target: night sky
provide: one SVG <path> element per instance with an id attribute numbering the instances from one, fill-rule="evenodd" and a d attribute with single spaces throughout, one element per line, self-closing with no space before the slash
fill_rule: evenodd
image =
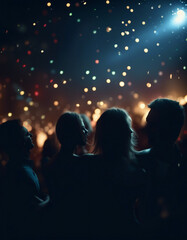
<path id="1" fill-rule="evenodd" d="M 186 14 L 187 5 L 185 1 L 143 1 L 105 0 L 95 1 L 61 0 L 45 1 L 1 0 L 0 13 L 0 116 L 0 122 L 10 119 L 19 118 L 24 121 L 25 127 L 33 126 L 44 129 L 46 133 L 63 111 L 68 110 L 87 113 L 95 122 L 104 109 L 114 106 L 123 107 L 128 110 L 131 115 L 140 115 L 143 120 L 147 110 L 147 104 L 156 97 L 167 97 L 179 101 L 183 106 L 187 101 L 187 83 L 186 79 L 187 51 L 187 16 L 178 23 L 177 19 L 179 10 L 184 10 L 182 14 Z"/>

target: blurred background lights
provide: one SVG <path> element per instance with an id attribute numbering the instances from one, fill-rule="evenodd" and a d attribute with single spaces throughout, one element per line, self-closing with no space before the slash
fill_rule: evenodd
<path id="1" fill-rule="evenodd" d="M 185 16 L 186 18 L 185 13 L 183 10 L 178 10 L 176 14 L 177 15 L 174 19 L 174 23 L 176 24 L 180 24 L 184 22 L 185 20 Z"/>

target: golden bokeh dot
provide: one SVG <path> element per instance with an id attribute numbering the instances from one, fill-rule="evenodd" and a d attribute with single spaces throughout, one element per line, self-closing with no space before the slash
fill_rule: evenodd
<path id="1" fill-rule="evenodd" d="M 91 99 L 90 101 L 89 99 L 87 102 L 88 105 L 91 105 L 92 103 Z"/>
<path id="2" fill-rule="evenodd" d="M 146 47 L 144 50 L 145 53 L 148 53 L 148 49 Z"/>
<path id="3" fill-rule="evenodd" d="M 106 80 L 107 83 L 111 83 L 111 80 L 109 79 Z"/>
<path id="4" fill-rule="evenodd" d="M 92 87 L 92 91 L 96 91 L 96 87 Z"/>
<path id="5" fill-rule="evenodd" d="M 122 72 L 122 75 L 125 76 L 128 74 L 126 72 Z"/>
<path id="6" fill-rule="evenodd" d="M 10 112 L 8 113 L 8 117 L 12 117 L 13 114 Z"/>
<path id="7" fill-rule="evenodd" d="M 20 95 L 22 96 L 26 93 L 24 91 L 20 91 Z"/>
<path id="8" fill-rule="evenodd" d="M 138 103 L 140 104 L 138 104 L 140 109 L 144 109 L 145 107 L 145 103 L 141 102 Z"/>
<path id="9" fill-rule="evenodd" d="M 126 84 L 122 81 L 120 81 L 119 84 L 120 87 L 124 87 L 125 85 Z"/>
<path id="10" fill-rule="evenodd" d="M 50 7 L 51 6 L 51 2 L 47 2 L 47 6 Z"/>
<path id="11" fill-rule="evenodd" d="M 139 42 L 139 38 L 136 38 L 135 41 L 136 42 L 138 43 Z"/>
<path id="12" fill-rule="evenodd" d="M 59 102 L 58 101 L 54 101 L 54 104 L 53 102 L 54 106 L 58 106 L 59 104 Z"/>
<path id="13" fill-rule="evenodd" d="M 23 109 L 26 113 L 29 109 L 26 105 Z"/>
<path id="14" fill-rule="evenodd" d="M 127 70 L 131 70 L 131 66 L 127 66 Z"/>
<path id="15" fill-rule="evenodd" d="M 106 0 L 106 4 L 110 4 L 110 1 L 108 0 Z"/>
<path id="16" fill-rule="evenodd" d="M 147 23 L 144 21 L 142 21 L 142 25 L 145 25 Z"/>
<path id="17" fill-rule="evenodd" d="M 88 92 L 88 88 L 84 88 L 84 92 Z"/>
<path id="18" fill-rule="evenodd" d="M 149 88 L 152 86 L 151 83 L 147 83 L 146 86 Z"/>
<path id="19" fill-rule="evenodd" d="M 66 7 L 70 7 L 71 5 L 72 4 L 68 3 L 67 2 Z"/>
<path id="20" fill-rule="evenodd" d="M 125 50 L 128 50 L 130 48 L 127 46 L 125 46 Z"/>
<path id="21" fill-rule="evenodd" d="M 53 86 L 54 88 L 58 88 L 58 84 L 56 82 Z"/>
<path id="22" fill-rule="evenodd" d="M 76 107 L 80 107 L 80 104 L 78 103 L 77 102 Z"/>

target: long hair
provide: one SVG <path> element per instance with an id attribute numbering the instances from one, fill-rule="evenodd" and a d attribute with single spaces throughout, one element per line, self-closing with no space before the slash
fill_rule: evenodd
<path id="1" fill-rule="evenodd" d="M 134 142 L 132 134 L 134 132 L 131 127 L 131 119 L 127 112 L 125 110 L 118 108 L 111 108 L 104 112 L 101 116 L 97 122 L 96 126 L 96 130 L 94 144 L 94 153 L 96 153 L 106 155 L 115 155 L 129 157 L 130 153 L 134 151 Z"/>

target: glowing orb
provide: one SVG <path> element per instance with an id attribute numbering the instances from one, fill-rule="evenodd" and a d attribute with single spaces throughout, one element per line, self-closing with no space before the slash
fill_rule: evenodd
<path id="1" fill-rule="evenodd" d="M 178 10 L 177 12 L 177 16 L 175 17 L 174 22 L 175 24 L 179 24 L 183 22 L 184 22 L 185 18 L 185 12 L 182 10 Z"/>

